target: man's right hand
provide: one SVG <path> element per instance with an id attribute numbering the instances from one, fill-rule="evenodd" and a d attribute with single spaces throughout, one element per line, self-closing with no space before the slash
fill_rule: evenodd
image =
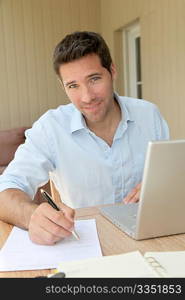
<path id="1" fill-rule="evenodd" d="M 28 229 L 30 238 L 34 243 L 46 245 L 52 245 L 64 238 L 70 236 L 74 226 L 74 217 L 75 211 L 61 202 L 59 208 L 62 210 L 58 211 L 56 210 L 47 203 L 46 202 L 39 205 L 34 211 L 31 216 Z"/>

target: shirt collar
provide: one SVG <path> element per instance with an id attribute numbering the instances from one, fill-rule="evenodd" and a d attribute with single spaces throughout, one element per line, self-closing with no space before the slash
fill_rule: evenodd
<path id="1" fill-rule="evenodd" d="M 79 130 L 83 129 L 87 129 L 87 126 L 83 116 L 81 112 L 74 106 L 74 109 L 71 122 L 71 133 L 72 133 Z M 128 122 L 129 121 L 134 121 L 131 117 L 131 116 L 124 102 L 124 101 L 121 100 L 119 96 L 115 91 L 114 93 L 114 97 L 117 101 L 120 107 L 121 111 L 121 123 L 124 124 Z"/>
<path id="2" fill-rule="evenodd" d="M 81 112 L 74 106 L 74 110 L 72 115 L 71 124 L 71 133 L 72 133 L 79 130 L 84 129 L 86 129 L 87 128 L 86 123 Z"/>
<path id="3" fill-rule="evenodd" d="M 119 93 L 114 92 L 114 97 L 117 101 L 120 107 L 121 111 L 121 122 L 123 123 L 127 123 L 129 121 L 134 121 L 134 120 L 131 115 L 126 106 L 125 102 L 122 100 L 121 99 L 119 95 L 117 94 Z"/>

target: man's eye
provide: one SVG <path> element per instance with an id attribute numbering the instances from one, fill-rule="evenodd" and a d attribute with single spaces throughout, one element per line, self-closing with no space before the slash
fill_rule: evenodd
<path id="1" fill-rule="evenodd" d="M 67 87 L 70 89 L 77 88 L 77 84 L 72 84 Z"/>
<path id="2" fill-rule="evenodd" d="M 97 75 L 96 77 L 92 77 L 91 80 L 94 82 L 102 78 L 98 77 Z"/>

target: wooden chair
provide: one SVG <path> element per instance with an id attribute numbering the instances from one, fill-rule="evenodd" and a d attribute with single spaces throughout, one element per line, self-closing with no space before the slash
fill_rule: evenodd
<path id="1" fill-rule="evenodd" d="M 56 205 L 60 203 L 61 203 L 61 199 L 58 191 L 55 186 L 54 182 L 51 180 L 50 181 L 50 186 L 51 194 L 52 198 L 56 204 Z"/>

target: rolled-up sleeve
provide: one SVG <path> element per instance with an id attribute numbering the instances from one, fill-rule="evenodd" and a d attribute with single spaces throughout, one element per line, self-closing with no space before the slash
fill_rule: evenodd
<path id="1" fill-rule="evenodd" d="M 51 138 L 47 134 L 47 128 L 43 127 L 42 122 L 37 120 L 33 126 L 33 127 L 25 132 L 26 138 L 25 143 L 19 146 L 17 150 L 13 159 L 0 177 L 0 191 L 10 188 L 15 188 L 23 190 L 25 192 L 33 199 L 36 192 L 39 187 L 46 183 L 49 179 L 49 172 L 53 171 L 55 167 L 54 159 L 54 155 L 52 151 L 52 143 Z"/>

